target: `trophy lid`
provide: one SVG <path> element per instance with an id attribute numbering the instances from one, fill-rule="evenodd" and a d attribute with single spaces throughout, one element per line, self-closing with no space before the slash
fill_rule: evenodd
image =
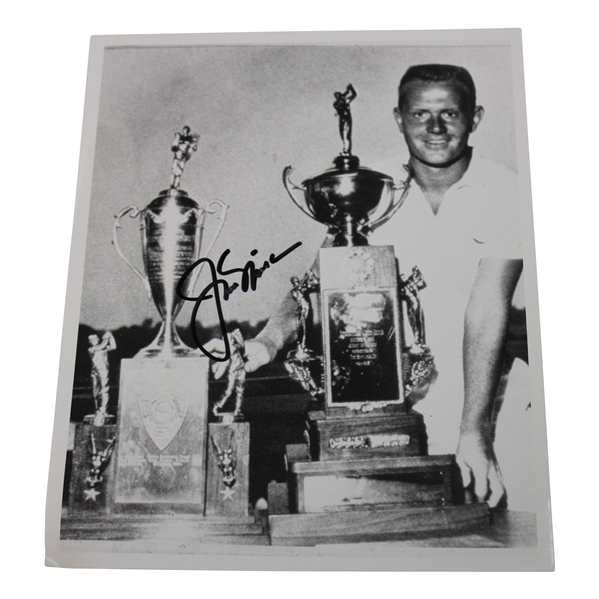
<path id="1" fill-rule="evenodd" d="M 350 154 L 344 154 L 343 152 L 334 158 L 333 162 L 337 170 L 344 172 L 353 172 L 358 170 L 360 162 L 358 157 L 354 155 Z"/>
<path id="2" fill-rule="evenodd" d="M 340 155 L 334 159 L 334 167 L 326 170 L 319 174 L 307 179 L 302 182 L 303 189 L 313 189 L 315 185 L 321 185 L 328 181 L 336 181 L 336 187 L 343 181 L 361 182 L 365 185 L 372 184 L 383 184 L 388 183 L 393 185 L 393 179 L 388 175 L 376 171 L 366 167 L 360 167 L 358 157 L 353 155 L 350 156 Z"/>
<path id="3" fill-rule="evenodd" d="M 339 118 L 339 131 L 343 145 L 340 154 L 333 159 L 334 167 L 304 181 L 299 188 L 290 180 L 289 175 L 292 169 L 289 165 L 283 172 L 283 182 L 292 201 L 306 214 L 315 220 L 328 226 L 330 234 L 334 235 L 333 246 L 351 246 L 368 245 L 367 234 L 380 224 L 396 209 L 394 181 L 389 176 L 367 168 L 361 167 L 359 158 L 351 153 L 352 119 L 349 104 L 357 95 L 352 85 L 348 84 L 345 92 L 335 92 L 335 100 L 334 107 Z M 294 196 L 292 188 L 303 192 L 303 200 L 299 201 Z"/>

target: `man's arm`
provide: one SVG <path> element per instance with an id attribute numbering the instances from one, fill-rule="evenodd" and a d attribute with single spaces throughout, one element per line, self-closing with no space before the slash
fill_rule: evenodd
<path id="1" fill-rule="evenodd" d="M 284 299 L 265 327 L 257 336 L 254 341 L 263 343 L 268 349 L 269 359 L 250 370 L 246 362 L 246 371 L 256 370 L 260 366 L 273 360 L 278 352 L 288 343 L 297 338 L 298 312 L 298 304 L 290 291 L 285 295 Z M 318 284 L 320 275 L 319 260 L 317 256 L 308 272 L 311 272 L 311 277 L 309 283 L 315 289 Z M 328 248 L 333 246 L 333 235 L 327 234 L 320 248 Z"/>
<path id="2" fill-rule="evenodd" d="M 485 258 L 480 262 L 476 278 L 466 311 L 463 346 L 463 356 L 465 396 L 457 458 L 462 474 L 464 485 L 468 486 L 474 478 L 474 491 L 480 501 L 487 501 L 491 507 L 495 507 L 506 493 L 493 448 L 494 434 L 493 413 L 494 403 L 501 375 L 509 321 L 510 308 L 515 288 L 523 268 L 522 260 L 493 258 Z"/>
<path id="3" fill-rule="evenodd" d="M 298 311 L 298 304 L 293 297 L 290 290 L 286 295 L 274 314 L 269 319 L 264 329 L 254 338 L 245 342 L 244 356 L 246 372 L 252 372 L 274 360 L 278 352 L 297 337 Z M 222 339 L 212 339 L 205 345 L 205 349 L 216 356 L 224 356 L 224 344 Z M 221 378 L 228 366 L 228 362 L 214 362 L 212 368 L 216 379 Z M 317 256 L 310 269 L 315 277 L 315 283 L 319 277 L 319 261 Z M 327 235 L 320 248 L 332 247 L 333 235 Z"/>
<path id="4" fill-rule="evenodd" d="M 297 335 L 297 304 L 289 291 L 275 313 L 269 320 L 265 327 L 256 338 L 246 341 L 243 352 L 245 363 L 244 367 L 246 372 L 252 372 L 272 361 L 280 350 Z M 225 356 L 225 347 L 222 339 L 214 338 L 204 346 L 207 351 L 216 356 Z M 225 362 L 213 362 L 212 367 L 216 379 L 221 378 L 229 366 L 229 361 Z"/>

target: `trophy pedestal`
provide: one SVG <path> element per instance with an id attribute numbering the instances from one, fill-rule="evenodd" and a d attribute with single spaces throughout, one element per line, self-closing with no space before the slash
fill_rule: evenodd
<path id="1" fill-rule="evenodd" d="M 61 540 L 82 541 L 123 541 L 127 551 L 162 554 L 200 554 L 206 551 L 205 545 L 268 545 L 268 538 L 264 531 L 262 523 L 249 516 L 234 518 L 207 517 L 188 514 L 115 514 L 99 516 L 81 513 L 61 519 Z"/>
<path id="2" fill-rule="evenodd" d="M 318 513 L 308 513 L 289 515 L 274 515 L 269 517 L 269 532 L 271 545 L 280 546 L 312 546 L 324 544 L 393 541 L 438 538 L 444 539 L 451 535 L 474 534 L 480 535 L 484 531 L 488 531 L 490 518 L 488 505 L 484 504 L 468 504 L 464 505 L 407 507 L 391 507 L 384 509 Z"/>
<path id="3" fill-rule="evenodd" d="M 315 513 L 361 509 L 381 509 L 394 506 L 441 506 L 459 504 L 463 497 L 454 456 L 421 456 L 330 461 L 323 462 L 289 461 L 290 510 L 296 513 Z"/>
<path id="4" fill-rule="evenodd" d="M 403 312 L 399 295 L 411 293 L 407 314 L 417 347 L 427 356 L 423 329 L 418 329 L 418 305 L 416 292 L 420 283 L 416 275 L 399 281 L 393 247 L 324 247 L 320 252 L 320 301 L 323 332 L 324 410 L 308 414 L 308 445 L 289 445 L 286 455 L 290 515 L 274 514 L 268 518 L 272 544 L 307 545 L 322 543 L 375 541 L 452 534 L 473 528 L 488 527 L 490 510 L 486 504 L 464 506 L 464 490 L 454 455 L 428 456 L 426 432 L 422 415 L 412 410 L 404 400 L 404 390 L 421 381 L 412 374 L 412 363 L 404 364 Z"/>
<path id="5" fill-rule="evenodd" d="M 250 425 L 246 422 L 232 422 L 230 423 L 210 423 L 208 427 L 208 445 L 206 499 L 205 516 L 241 517 L 249 515 L 249 453 Z"/>
<path id="6" fill-rule="evenodd" d="M 83 419 L 84 424 L 92 424 L 96 426 L 114 425 L 116 422 L 116 418 L 114 415 L 92 414 L 88 414 Z"/>
<path id="7" fill-rule="evenodd" d="M 73 457 L 68 504 L 69 512 L 105 513 L 109 511 L 113 497 L 114 457 L 110 458 L 99 478 L 102 479 L 94 483 L 92 470 L 94 453 L 105 450 L 116 436 L 116 425 L 95 426 L 87 423 L 77 423 L 75 427 Z"/>
<path id="8" fill-rule="evenodd" d="M 116 511 L 152 512 L 156 513 L 177 511 L 203 514 L 205 505 L 206 457 L 209 360 L 204 357 L 180 357 L 171 359 L 149 358 L 124 359 L 121 364 L 118 435 L 116 462 L 114 505 Z"/>
<path id="9" fill-rule="evenodd" d="M 487 504 L 464 504 L 462 483 L 453 455 L 434 456 L 386 457 L 332 461 L 310 461 L 306 446 L 287 446 L 287 452 L 289 497 L 291 514 L 274 514 L 269 516 L 269 532 L 271 545 L 312 546 L 320 544 L 370 542 L 440 537 L 487 531 L 490 523 L 490 512 Z"/>

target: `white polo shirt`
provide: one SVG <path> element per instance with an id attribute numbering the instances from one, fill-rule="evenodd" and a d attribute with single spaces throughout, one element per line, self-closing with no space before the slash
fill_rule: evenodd
<path id="1" fill-rule="evenodd" d="M 370 245 L 394 245 L 401 273 L 409 276 L 413 266 L 418 266 L 428 287 L 419 292 L 425 318 L 426 340 L 435 358 L 438 376 L 425 398 L 415 407 L 425 418 L 429 440 L 429 454 L 454 453 L 457 446 L 463 401 L 463 381 L 462 348 L 465 312 L 480 260 L 485 257 L 522 258 L 519 223 L 517 173 L 504 166 L 482 158 L 474 151 L 469 168 L 462 178 L 446 192 L 436 216 L 418 185 L 413 181 L 402 206 L 391 220 L 372 233 L 369 238 Z M 373 169 L 391 176 L 397 184 L 408 177 L 402 165 L 408 161 L 399 159 L 376 165 Z"/>

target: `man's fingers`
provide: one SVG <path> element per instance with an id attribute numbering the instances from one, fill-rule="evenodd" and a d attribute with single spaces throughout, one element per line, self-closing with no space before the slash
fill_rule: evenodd
<path id="1" fill-rule="evenodd" d="M 213 362 L 212 367 L 213 372 L 214 376 L 215 379 L 219 379 L 223 376 L 227 369 L 229 364 L 229 360 L 225 362 Z"/>
<path id="2" fill-rule="evenodd" d="M 488 500 L 487 500 L 490 508 L 495 508 L 499 503 L 505 494 L 505 488 L 502 480 L 500 474 L 496 468 L 492 468 L 489 474 L 489 484 L 490 494 Z"/>
<path id="3" fill-rule="evenodd" d="M 264 344 L 258 341 L 247 341 L 245 348 L 245 359 L 246 357 L 245 370 L 248 372 L 253 372 L 270 361 L 270 356 L 266 347 Z"/>
<path id="4" fill-rule="evenodd" d="M 250 340 L 245 343 L 245 348 L 244 353 L 245 363 L 244 367 L 247 372 L 253 372 L 270 361 L 270 355 L 265 345 L 258 341 L 254 341 Z M 214 338 L 204 345 L 204 349 L 216 357 L 223 357 L 225 354 L 225 346 L 222 339 Z M 225 373 L 229 365 L 229 360 L 222 362 L 212 362 L 212 369 L 215 379 L 221 378 Z"/>
<path id="5" fill-rule="evenodd" d="M 484 470 L 481 470 L 477 472 L 473 472 L 474 480 L 474 492 L 478 500 L 481 502 L 485 501 L 487 496 L 489 487 L 488 474 L 488 469 Z"/>
<path id="6" fill-rule="evenodd" d="M 204 346 L 204 350 L 208 352 L 212 355 L 218 358 L 222 358 L 225 354 L 225 345 L 222 339 L 214 338 L 207 342 Z M 229 361 L 223 362 L 218 362 L 216 361 L 212 363 L 212 369 L 215 379 L 221 378 L 226 371 L 228 366 Z"/>
<path id="7" fill-rule="evenodd" d="M 458 465 L 461 473 L 463 485 L 464 488 L 468 487 L 471 483 L 472 479 L 471 469 L 464 463 L 460 460 L 458 460 Z"/>
<path id="8" fill-rule="evenodd" d="M 225 354 L 225 346 L 222 339 L 214 338 L 209 341 L 204 345 L 204 349 L 211 354 L 217 357 L 223 357 Z M 229 361 L 224 362 L 212 362 L 212 369 L 215 379 L 221 378 L 226 371 L 229 363 Z"/>
<path id="9" fill-rule="evenodd" d="M 203 346 L 204 350 L 216 356 L 221 357 L 225 354 L 225 345 L 223 339 L 214 338 L 209 341 Z"/>
<path id="10" fill-rule="evenodd" d="M 246 372 L 253 372 L 257 370 L 262 366 L 269 362 L 269 357 L 266 353 L 266 358 L 262 355 L 254 355 L 246 362 L 245 367 Z"/>

